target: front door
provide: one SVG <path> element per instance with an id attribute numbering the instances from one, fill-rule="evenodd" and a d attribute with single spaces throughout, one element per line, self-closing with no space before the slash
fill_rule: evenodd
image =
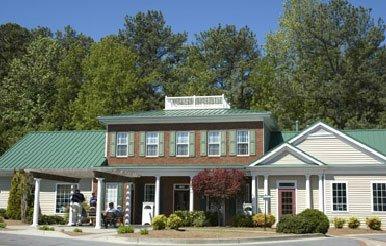
<path id="1" fill-rule="evenodd" d="M 174 211 L 183 210 L 189 210 L 189 185 L 181 184 L 175 184 L 174 187 Z"/>
<path id="2" fill-rule="evenodd" d="M 282 215 L 292 214 L 295 214 L 296 210 L 295 197 L 295 190 L 291 189 L 280 189 L 278 190 L 279 200 L 279 205 L 278 203 L 279 209 L 279 217 L 280 219 Z"/>

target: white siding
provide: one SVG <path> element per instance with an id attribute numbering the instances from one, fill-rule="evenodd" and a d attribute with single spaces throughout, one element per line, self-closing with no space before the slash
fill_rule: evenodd
<path id="1" fill-rule="evenodd" d="M 302 160 L 298 158 L 292 154 L 286 151 L 287 152 L 285 152 L 277 157 L 267 162 L 267 163 L 272 164 L 307 164 Z"/>
<path id="2" fill-rule="evenodd" d="M 346 140 L 335 137 L 334 135 L 322 136 L 310 135 L 312 136 L 307 136 L 307 138 L 295 146 L 308 154 L 318 159 L 327 164 L 380 164 L 380 162 L 363 152 L 357 148 L 353 147 L 353 145 Z"/>
<path id="3" fill-rule="evenodd" d="M 8 200 L 10 187 L 11 181 L 11 177 L 0 177 L 0 208 L 7 208 L 7 204 Z"/>
<path id="4" fill-rule="evenodd" d="M 371 181 L 377 181 L 386 182 L 386 176 L 363 176 L 359 175 L 351 176 L 339 176 L 327 175 L 325 182 L 325 203 L 326 213 L 331 219 L 335 217 L 347 217 L 354 216 L 358 217 L 361 223 L 361 226 L 366 227 L 365 221 L 366 217 L 371 216 L 378 216 L 381 218 L 383 227 L 386 228 L 386 212 L 372 212 L 372 192 Z M 332 181 L 338 181 L 347 182 L 347 190 L 348 212 L 332 212 Z"/>

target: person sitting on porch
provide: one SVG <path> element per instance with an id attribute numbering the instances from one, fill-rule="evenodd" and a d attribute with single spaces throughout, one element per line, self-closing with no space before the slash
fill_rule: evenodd
<path id="1" fill-rule="evenodd" d="M 106 229 L 108 226 L 109 225 L 114 225 L 112 226 L 116 227 L 116 221 L 119 214 L 120 213 L 118 209 L 114 208 L 114 203 L 112 202 L 110 202 L 105 214 L 103 217 L 103 219 L 105 227 Z"/>
<path id="2" fill-rule="evenodd" d="M 81 193 L 79 189 L 76 189 L 70 200 L 72 203 L 71 208 L 73 212 L 73 223 L 74 221 L 76 222 L 72 224 L 79 225 L 81 225 L 81 217 L 82 207 L 81 205 L 82 203 L 85 199 L 83 194 Z"/>
<path id="3" fill-rule="evenodd" d="M 95 209 L 97 202 L 97 198 L 95 194 L 95 192 L 93 192 L 89 202 L 90 207 L 94 207 Z"/>

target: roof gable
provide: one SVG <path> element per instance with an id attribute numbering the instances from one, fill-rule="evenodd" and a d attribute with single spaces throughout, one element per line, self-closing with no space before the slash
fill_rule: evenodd
<path id="1" fill-rule="evenodd" d="M 381 164 L 386 162 L 386 157 L 374 149 L 365 144 L 362 143 L 349 136 L 343 132 L 333 128 L 321 122 L 320 122 L 304 130 L 287 142 L 309 154 L 328 164 Z"/>
<path id="2" fill-rule="evenodd" d="M 282 144 L 251 164 L 249 166 L 266 165 L 320 165 L 324 165 L 324 163 L 318 160 L 313 157 L 308 155 L 301 150 L 287 143 Z"/>

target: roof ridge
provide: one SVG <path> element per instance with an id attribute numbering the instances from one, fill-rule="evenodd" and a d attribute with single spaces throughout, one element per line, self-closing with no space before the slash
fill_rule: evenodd
<path id="1" fill-rule="evenodd" d="M 60 133 L 77 132 L 103 132 L 107 131 L 102 129 L 100 130 L 49 130 L 35 131 L 31 131 L 26 134 L 27 136 L 27 134 L 38 133 Z"/>

